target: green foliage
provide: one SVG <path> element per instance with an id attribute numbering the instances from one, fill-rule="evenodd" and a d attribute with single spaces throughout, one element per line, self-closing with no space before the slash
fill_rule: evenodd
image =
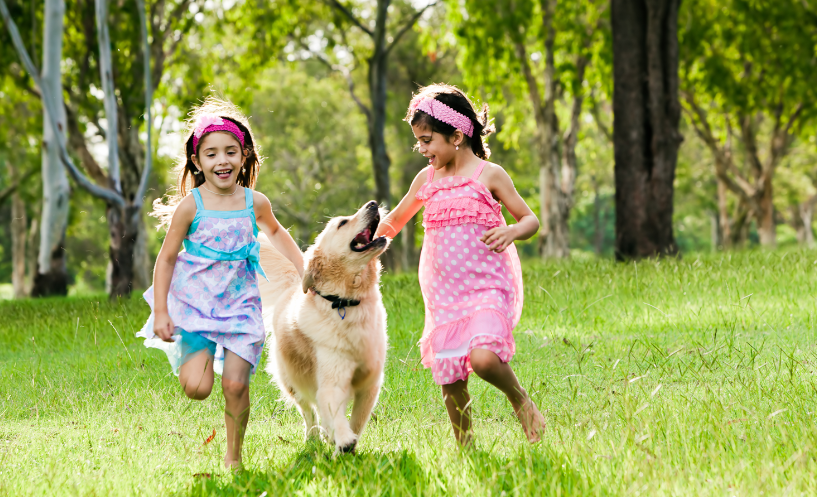
<path id="1" fill-rule="evenodd" d="M 469 88 L 479 88 L 487 100 L 507 113 L 503 141 L 516 147 L 522 130 L 526 127 L 529 135 L 532 124 L 532 110 L 527 83 L 522 75 L 522 68 L 518 46 L 523 48 L 537 76 L 540 95 L 544 89 L 544 80 L 541 75 L 545 54 L 545 29 L 543 22 L 542 2 L 501 0 L 493 2 L 469 0 L 463 2 L 449 1 L 449 17 L 452 24 L 459 53 L 458 65 Z M 556 33 L 554 45 L 554 58 L 559 95 L 572 95 L 592 89 L 602 95 L 611 95 L 611 70 L 612 55 L 606 2 L 595 0 L 557 2 L 552 23 Z M 576 77 L 576 57 L 582 55 L 590 60 L 584 80 L 579 82 Z"/>
<path id="2" fill-rule="evenodd" d="M 285 226 L 296 228 L 293 234 L 303 247 L 311 243 L 329 217 L 353 213 L 372 197 L 373 183 L 367 151 L 367 141 L 365 120 L 347 94 L 347 90 L 341 81 L 332 77 L 313 77 L 302 64 L 283 64 L 265 72 L 253 94 L 252 123 L 263 153 L 267 158 L 260 173 L 257 188 L 269 197 L 278 216 Z"/>
<path id="3" fill-rule="evenodd" d="M 710 0 L 695 0 L 682 3 L 679 15 L 680 67 L 681 78 L 685 87 L 712 100 L 726 112 L 747 115 L 759 112 L 773 114 L 778 105 L 782 107 L 784 119 L 789 117 L 799 102 L 809 106 L 807 113 L 812 115 L 816 96 L 814 85 L 810 83 L 817 75 L 817 68 L 814 63 L 817 34 L 813 28 L 817 16 L 808 3 L 791 0 L 768 2 L 749 0 L 731 0 L 727 2 Z"/>
<path id="4" fill-rule="evenodd" d="M 252 411 L 245 447 L 246 472 L 232 475 L 221 468 L 225 439 L 221 393 L 217 386 L 211 398 L 199 403 L 184 398 L 162 352 L 146 349 L 133 335 L 143 324 L 149 310 L 141 298 L 108 303 L 104 296 L 0 303 L 0 410 L 3 414 L 0 494 L 9 495 L 258 495 L 425 495 L 702 495 L 813 494 L 817 489 L 815 461 L 807 455 L 817 439 L 810 406 L 814 393 L 812 369 L 815 303 L 808 290 L 817 272 L 817 252 L 781 251 L 708 255 L 624 265 L 591 259 L 525 267 L 526 307 L 515 335 L 518 349 L 511 365 L 548 418 L 545 442 L 529 447 L 505 397 L 479 379 L 471 379 L 477 448 L 464 454 L 455 447 L 438 388 L 420 364 L 416 343 L 423 325 L 422 301 L 415 276 L 386 277 L 383 286 L 390 336 L 385 388 L 356 455 L 333 458 L 324 444 L 305 444 L 297 411 L 277 401 L 279 394 L 262 371 L 251 382 Z M 202 443 L 216 429 L 215 441 Z"/>

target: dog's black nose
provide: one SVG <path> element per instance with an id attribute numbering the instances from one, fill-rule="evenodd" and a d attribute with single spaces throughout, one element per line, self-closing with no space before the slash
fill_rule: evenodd
<path id="1" fill-rule="evenodd" d="M 377 208 L 378 206 L 377 202 L 373 200 L 371 201 L 370 201 L 364 206 L 367 208 Z"/>

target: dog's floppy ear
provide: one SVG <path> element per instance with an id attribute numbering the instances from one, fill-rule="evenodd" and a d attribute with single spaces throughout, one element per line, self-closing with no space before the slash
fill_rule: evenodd
<path id="1" fill-rule="evenodd" d="M 313 287 L 315 282 L 311 270 L 307 269 L 304 274 L 302 282 L 302 288 L 304 293 L 307 293 L 310 288 Z"/>

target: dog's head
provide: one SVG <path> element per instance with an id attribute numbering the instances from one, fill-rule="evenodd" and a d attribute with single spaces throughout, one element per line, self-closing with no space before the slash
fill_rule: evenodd
<path id="1" fill-rule="evenodd" d="M 307 253 L 307 266 L 303 280 L 303 290 L 305 294 L 318 280 L 333 287 L 345 285 L 342 281 L 349 279 L 349 275 L 359 275 L 363 270 L 386 250 L 390 241 L 384 236 L 373 238 L 380 221 L 380 213 L 376 201 L 370 201 L 353 215 L 346 217 L 337 217 L 330 220 Z M 352 281 L 351 286 L 359 286 L 359 283 Z M 379 269 L 375 266 L 374 273 Z"/>

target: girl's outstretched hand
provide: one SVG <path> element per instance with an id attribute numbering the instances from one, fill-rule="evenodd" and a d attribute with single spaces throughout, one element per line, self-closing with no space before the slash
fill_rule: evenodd
<path id="1" fill-rule="evenodd" d="M 510 226 L 501 226 L 490 229 L 484 233 L 480 240 L 487 245 L 490 250 L 496 253 L 502 253 L 516 238 L 516 232 L 515 225 Z"/>
<path id="2" fill-rule="evenodd" d="M 166 342 L 172 342 L 172 335 L 175 328 L 174 323 L 167 312 L 163 313 L 159 312 L 154 314 L 154 334 Z"/>

